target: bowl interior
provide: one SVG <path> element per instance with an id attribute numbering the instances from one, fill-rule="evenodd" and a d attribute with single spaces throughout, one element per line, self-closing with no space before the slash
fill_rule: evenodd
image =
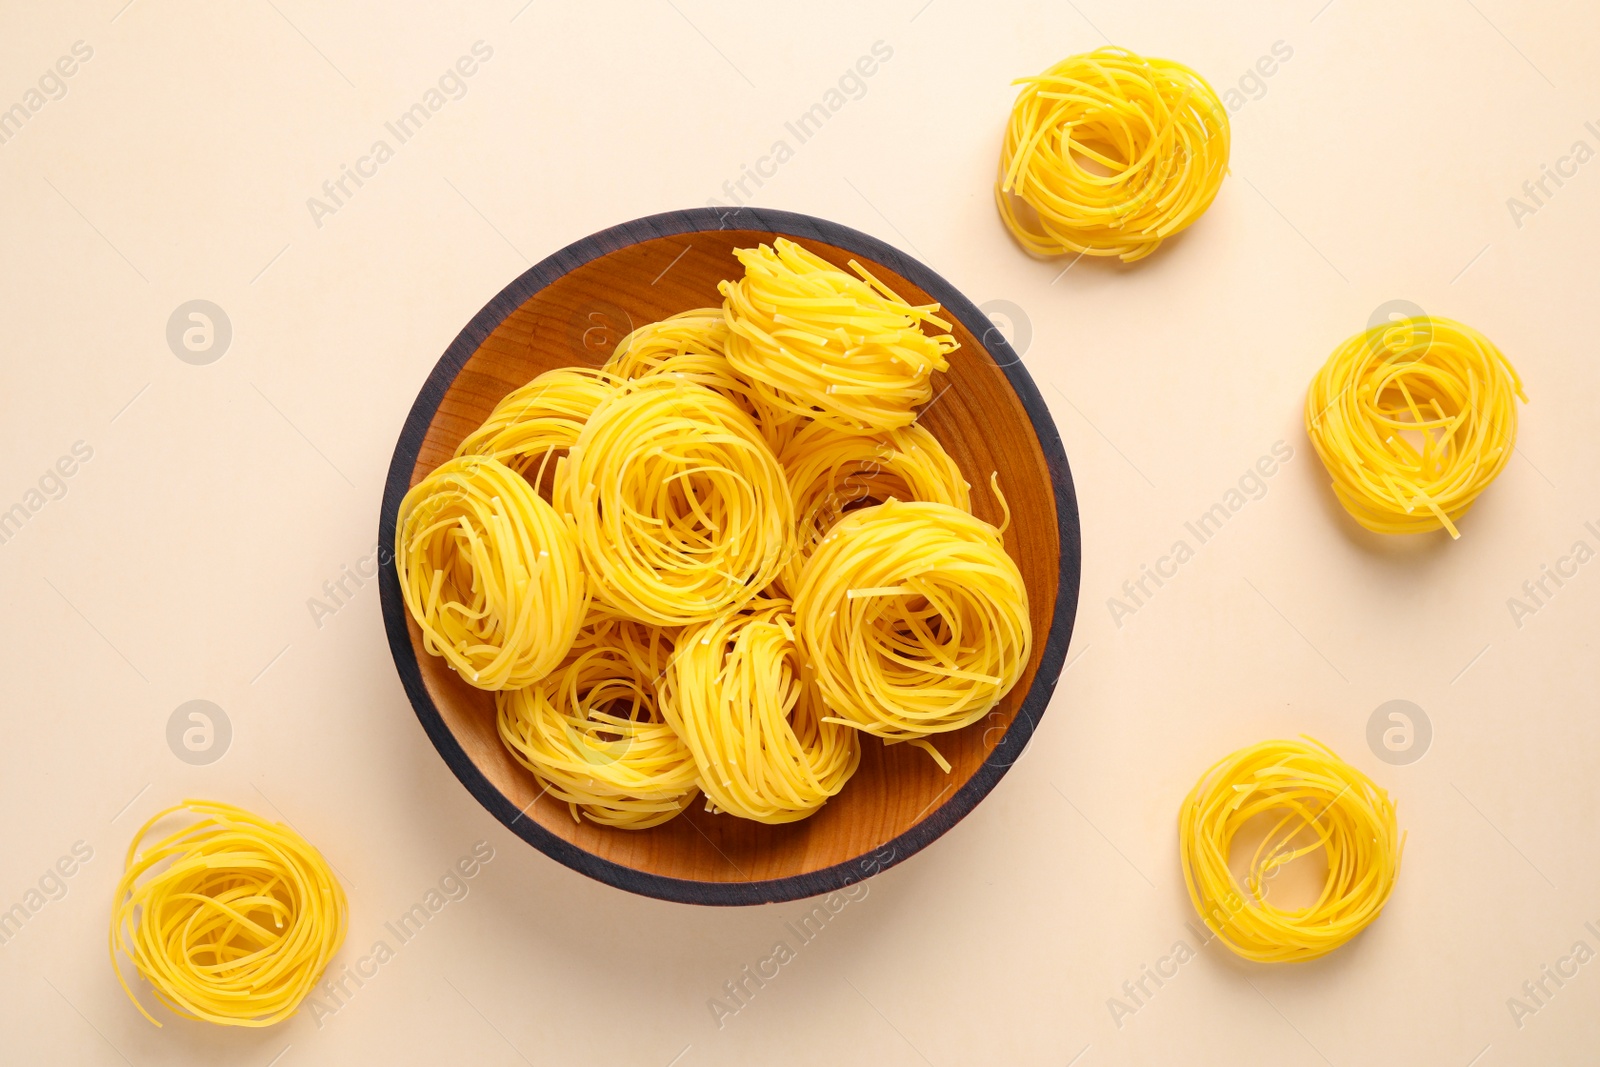
<path id="1" fill-rule="evenodd" d="M 934 397 L 921 416 L 970 481 L 975 513 L 998 526 L 1004 515 L 988 484 L 995 471 L 1012 513 L 1004 541 L 1026 580 L 1035 637 L 1031 662 L 1019 683 L 986 719 L 934 741 L 953 768 L 945 775 L 923 751 L 864 737 L 860 770 L 841 792 L 810 819 L 778 828 L 706 812 L 698 799 L 685 814 L 654 830 L 624 831 L 575 820 L 566 805 L 541 794 L 533 778 L 509 756 L 496 734 L 493 695 L 468 686 L 442 660 L 424 653 L 415 624 L 406 620 L 423 684 L 449 732 L 478 771 L 523 817 L 583 852 L 645 875 L 709 883 L 751 883 L 802 876 L 863 857 L 931 817 L 973 776 L 1008 729 L 1041 664 L 1056 607 L 1062 550 L 1050 470 L 1026 410 L 1000 367 L 973 331 L 989 324 L 958 322 L 946 308 L 961 349 L 952 355 L 950 372 L 933 378 Z M 411 485 L 447 458 L 505 394 L 546 370 L 571 365 L 601 366 L 629 329 L 691 308 L 720 305 L 717 282 L 743 273 L 731 251 L 781 236 L 766 230 L 707 230 L 638 240 L 573 267 L 504 315 L 447 387 L 417 452 Z M 932 302 L 930 294 L 888 266 L 819 240 L 783 234 L 842 267 L 853 257 L 912 303 Z"/>

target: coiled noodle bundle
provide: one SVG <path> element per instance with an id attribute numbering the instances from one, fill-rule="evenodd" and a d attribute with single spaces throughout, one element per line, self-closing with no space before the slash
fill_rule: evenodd
<path id="1" fill-rule="evenodd" d="M 1190 226 L 1213 202 L 1228 168 L 1231 132 L 1225 108 L 1205 80 L 1188 67 L 1168 60 L 1142 57 L 1125 49 L 1104 47 L 1063 60 L 1037 76 L 1017 80 L 1023 87 L 1013 107 L 1005 135 L 995 190 L 996 205 L 1009 230 L 1030 253 L 1043 256 L 1067 254 L 1114 256 L 1130 263 L 1151 254 L 1164 240 Z"/>
<path id="2" fill-rule="evenodd" d="M 406 605 L 421 631 L 427 652 L 444 657 L 470 684 L 485 690 L 515 689 L 539 680 L 559 663 L 573 643 L 584 616 L 587 590 L 572 519 L 558 514 L 519 474 L 492 458 L 465 455 L 447 461 L 413 486 L 400 503 L 396 534 L 396 570 Z"/>
<path id="3" fill-rule="evenodd" d="M 777 238 L 772 246 L 734 250 L 746 270 L 742 280 L 720 282 L 729 331 L 727 356 L 734 369 L 750 381 L 764 401 L 782 411 L 827 422 L 843 432 L 870 433 L 910 424 L 916 416 L 915 408 L 932 398 L 930 374 L 948 369 L 947 355 L 957 348 L 948 323 L 936 316 L 940 305 L 911 306 L 852 259 L 853 277 L 788 239 Z M 922 331 L 924 322 L 943 332 L 934 337 Z"/>
<path id="4" fill-rule="evenodd" d="M 697 788 L 697 772 L 691 753 L 657 708 L 656 684 L 671 648 L 662 632 L 627 620 L 613 620 L 598 631 L 585 630 L 571 658 L 550 676 L 527 688 L 496 693 L 497 729 L 508 749 L 554 797 L 569 804 L 575 820 L 581 812 L 599 824 L 629 829 L 644 829 L 672 819 L 692 800 Z"/>
<path id="5" fill-rule="evenodd" d="M 595 412 L 557 475 L 556 504 L 575 517 L 578 543 L 596 597 L 618 614 L 657 625 L 676 626 L 711 619 L 754 598 L 773 579 L 794 542 L 793 506 L 781 466 L 752 421 L 729 400 L 707 388 L 666 376 L 650 376 L 630 382 Z"/>
<path id="6" fill-rule="evenodd" d="M 1208 769 L 1181 805 L 1179 820 L 1181 862 L 1191 902 L 1205 922 L 1236 955 L 1259 962 L 1293 962 L 1317 958 L 1346 943 L 1378 917 L 1395 887 L 1403 846 L 1392 799 L 1364 774 L 1340 760 L 1330 748 L 1309 739 L 1265 741 L 1230 754 Z M 1282 865 L 1320 850 L 1327 861 L 1327 877 L 1316 901 L 1307 907 L 1283 908 L 1269 902 L 1267 883 Z M 1264 813 L 1278 818 L 1253 855 L 1243 886 L 1228 868 L 1233 839 L 1243 825 Z"/>
<path id="7" fill-rule="evenodd" d="M 800 550 L 791 556 L 782 573 L 785 589 L 798 590 L 801 570 L 815 547 L 847 510 L 895 499 L 932 501 L 971 511 L 969 487 L 956 463 L 928 430 L 918 423 L 873 435 L 845 434 L 822 422 L 808 422 L 779 455 L 795 501 Z"/>
<path id="8" fill-rule="evenodd" d="M 1332 480 L 1333 490 L 1348 513 L 1366 529 L 1381 533 L 1414 533 L 1446 528 L 1453 539 L 1460 536 L 1455 524 L 1503 469 L 1514 448 L 1517 430 L 1516 399 L 1527 400 L 1515 369 L 1488 337 L 1451 319 L 1413 316 L 1395 323 L 1379 324 L 1346 340 L 1332 354 L 1307 389 L 1305 414 L 1307 432 Z"/>
<path id="9" fill-rule="evenodd" d="M 770 444 L 777 448 L 801 423 L 798 417 L 768 405 L 750 383 L 734 371 L 726 356 L 728 329 L 721 307 L 693 309 L 635 329 L 620 342 L 605 370 L 627 380 L 658 374 L 670 375 L 710 388 L 729 399 L 754 420 Z"/>
<path id="10" fill-rule="evenodd" d="M 683 631 L 660 691 L 661 711 L 693 754 L 701 786 L 713 809 L 769 824 L 788 823 L 810 815 L 843 787 L 858 765 L 860 753 L 856 730 L 823 719 L 825 712 L 814 684 L 805 675 L 796 644 L 790 607 L 787 600 L 758 600 L 747 608 Z"/>
<path id="11" fill-rule="evenodd" d="M 158 1000 L 181 1017 L 232 1026 L 263 1027 L 293 1016 L 345 939 L 346 895 L 324 857 L 293 830 L 225 803 L 188 800 L 155 815 L 133 836 L 114 898 L 109 944 L 113 965 L 124 991 L 147 1020 L 162 1025 L 136 998 L 123 973 L 119 952 L 151 986 Z M 157 822 L 177 812 L 193 815 L 197 820 L 141 850 L 142 842 Z"/>
<path id="12" fill-rule="evenodd" d="M 1030 657 L 1032 638 L 1027 592 L 1016 564 L 1005 551 L 999 530 L 962 510 L 941 503 L 893 501 L 850 513 L 830 531 L 805 566 L 795 600 L 798 638 L 804 655 L 814 667 L 825 704 L 840 721 L 888 740 L 909 740 L 961 728 L 981 719 L 1018 680 Z"/>
<path id="13" fill-rule="evenodd" d="M 460 443 L 455 455 L 489 455 L 527 477 L 537 487 L 551 458 L 572 447 L 593 410 L 614 390 L 618 380 L 607 372 L 578 367 L 564 367 L 545 372 L 503 398 L 483 423 Z"/>

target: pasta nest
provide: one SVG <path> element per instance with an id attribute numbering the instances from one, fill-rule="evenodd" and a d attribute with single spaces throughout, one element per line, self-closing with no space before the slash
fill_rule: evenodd
<path id="1" fill-rule="evenodd" d="M 400 503 L 395 540 L 397 576 L 408 610 L 422 633 L 425 650 L 442 657 L 471 685 L 485 690 L 516 689 L 542 678 L 565 657 L 582 623 L 588 596 L 574 524 L 538 495 L 521 475 L 493 458 L 471 455 L 450 459 L 414 485 Z"/>
<path id="2" fill-rule="evenodd" d="M 1293 962 L 1317 958 L 1348 942 L 1378 917 L 1395 888 L 1404 840 L 1398 830 L 1394 802 L 1364 774 L 1342 761 L 1324 744 L 1308 739 L 1264 741 L 1228 755 L 1208 769 L 1182 803 L 1179 818 L 1180 854 L 1186 885 L 1195 910 L 1224 944 L 1237 955 L 1258 962 Z M 1319 851 L 1327 861 L 1327 875 L 1317 899 L 1307 907 L 1281 907 L 1268 900 L 1269 882 L 1289 862 Z M 1253 854 L 1243 885 L 1228 866 L 1234 838 L 1245 824 L 1261 815 L 1275 821 Z"/>
<path id="3" fill-rule="evenodd" d="M 918 423 L 874 435 L 843 434 L 826 423 L 810 422 L 797 432 L 779 457 L 791 486 L 798 526 L 799 547 L 784 567 L 781 584 L 788 590 L 798 590 L 803 565 L 827 533 L 847 512 L 893 499 L 943 503 L 970 513 L 970 491 L 958 465 L 929 431 Z"/>
<path id="4" fill-rule="evenodd" d="M 810 815 L 843 787 L 860 763 L 858 732 L 824 718 L 826 711 L 801 659 L 795 638 L 791 605 L 786 599 L 764 599 L 683 632 L 660 689 L 661 711 L 692 752 L 710 808 L 768 824 L 790 823 Z"/>
<path id="5" fill-rule="evenodd" d="M 849 274 L 788 239 L 778 238 L 773 245 L 734 251 L 746 270 L 742 279 L 718 283 L 729 331 L 727 354 L 732 367 L 750 383 L 764 403 L 790 415 L 817 419 L 847 433 L 871 433 L 911 424 L 918 408 L 932 397 L 931 373 L 948 370 L 947 356 L 959 347 L 936 303 L 914 307 L 852 259 Z M 924 322 L 943 332 L 935 336 L 923 331 Z"/>
<path id="6" fill-rule="evenodd" d="M 690 803 L 697 790 L 696 764 L 688 748 L 662 716 L 657 701 L 657 685 L 670 657 L 671 635 L 657 628 L 603 615 L 598 625 L 585 629 L 568 660 L 548 677 L 526 688 L 496 693 L 497 731 L 509 751 L 552 796 L 568 804 L 575 821 L 581 813 L 599 824 L 628 829 L 644 829 L 671 820 Z"/>
<path id="7" fill-rule="evenodd" d="M 732 401 L 756 422 L 766 440 L 777 451 L 801 424 L 801 419 L 764 401 L 759 391 L 733 369 L 726 356 L 728 329 L 721 307 L 692 309 L 640 327 L 622 339 L 605 369 L 622 379 L 635 379 L 653 375 L 666 375 L 711 389 Z"/>
<path id="8" fill-rule="evenodd" d="M 1023 79 L 1006 128 L 995 189 L 996 206 L 1010 231 L 1029 252 L 1041 256 L 1069 255 L 1114 256 L 1131 263 L 1152 253 L 1163 241 L 1193 224 L 1215 199 L 1228 168 L 1231 130 L 1225 108 L 1207 82 L 1189 67 L 1164 59 L 1143 57 L 1124 49 L 1106 47 L 1066 58 L 1039 75 Z"/>
<path id="9" fill-rule="evenodd" d="M 347 899 L 327 860 L 294 830 L 225 803 L 188 800 L 155 815 L 134 834 L 114 896 L 109 948 L 120 984 L 141 1013 L 157 1026 L 163 1025 L 136 998 L 123 974 L 119 951 L 151 986 L 158 1000 L 183 1018 L 231 1026 L 264 1027 L 291 1017 L 319 979 L 346 936 Z M 189 825 L 141 849 L 154 824 L 180 811 L 196 818 Z"/>
<path id="10" fill-rule="evenodd" d="M 816 676 L 825 703 L 837 720 L 888 740 L 911 740 L 962 728 L 982 718 L 1021 677 L 1031 654 L 1032 636 L 1027 593 L 1018 566 L 1005 551 L 999 529 L 946 503 L 894 501 L 852 512 L 833 527 L 806 564 L 795 599 L 799 643 Z"/>
<path id="11" fill-rule="evenodd" d="M 468 435 L 456 449 L 456 456 L 480 455 L 493 457 L 526 477 L 535 486 L 541 485 L 549 462 L 572 447 L 593 410 L 613 392 L 619 380 L 611 373 L 578 367 L 564 367 L 545 372 L 502 398 L 481 426 Z"/>
<path id="12" fill-rule="evenodd" d="M 1495 345 L 1479 331 L 1449 319 L 1414 315 L 1393 323 L 1378 324 L 1348 339 L 1334 351 L 1312 381 L 1306 397 L 1306 431 L 1332 480 L 1333 491 L 1347 512 L 1364 528 L 1381 533 L 1417 533 L 1445 528 L 1454 539 L 1460 536 L 1456 523 L 1501 472 L 1514 450 L 1518 421 L 1516 399 L 1527 400 L 1515 369 Z"/>
<path id="13" fill-rule="evenodd" d="M 794 544 L 793 504 L 783 470 L 753 421 L 730 400 L 708 388 L 666 376 L 654 375 L 628 382 L 596 410 L 556 475 L 556 505 L 574 518 L 582 560 L 596 597 L 616 613 L 661 627 L 707 621 L 752 599 L 774 579 Z"/>

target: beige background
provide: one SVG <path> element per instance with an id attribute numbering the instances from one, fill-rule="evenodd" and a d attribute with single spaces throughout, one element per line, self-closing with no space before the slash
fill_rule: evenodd
<path id="1" fill-rule="evenodd" d="M 1582 141 L 1600 150 L 1600 20 L 1592 5 L 1478 0 L 1189 3 L 817 4 L 762 11 L 692 0 L 613 5 L 239 3 L 95 0 L 0 14 L 0 108 L 16 103 L 79 40 L 94 53 L 0 150 L 4 367 L 0 509 L 11 507 L 79 440 L 94 453 L 0 550 L 6 742 L 0 749 L 0 909 L 20 902 L 77 842 L 94 853 L 0 950 L 0 1043 L 7 1063 L 300 1065 L 393 1062 L 692 1065 L 745 1063 L 934 1064 L 1580 1064 L 1600 1056 L 1600 962 L 1587 964 L 1519 1027 L 1506 1001 L 1600 928 L 1595 645 L 1600 563 L 1588 563 L 1519 628 L 1506 602 L 1600 526 L 1594 303 L 1600 162 L 1588 162 L 1516 225 L 1506 201 Z M 1067 673 L 1031 750 L 982 806 L 934 847 L 878 878 L 805 946 L 786 930 L 809 903 L 716 912 L 638 899 L 571 873 L 505 832 L 459 787 L 427 742 L 397 684 L 370 582 L 318 627 L 307 602 L 373 547 L 381 484 L 403 416 L 435 359 L 474 312 L 529 263 L 603 226 L 716 197 L 784 137 L 796 150 L 753 199 L 857 226 L 924 258 L 1012 331 L 1062 430 L 1084 512 L 1084 592 Z M 116 987 L 104 950 L 108 901 L 130 833 L 150 813 L 189 794 L 227 799 L 292 821 L 346 876 L 353 914 L 340 966 L 352 966 L 480 840 L 495 859 L 339 1008 L 260 1032 L 144 1022 Z M 1380 922 L 1331 959 L 1291 969 L 1242 966 L 1213 944 L 1117 1026 L 1107 1002 L 1192 932 L 1175 849 L 1175 807 L 1204 765 L 1239 744 L 1304 731 L 1322 738 L 1393 791 L 1410 838 L 1399 888 Z M 988 191 L 1012 79 L 1104 41 L 1194 65 L 1235 102 L 1233 173 L 1203 221 L 1137 269 L 1028 260 L 998 224 Z M 1304 385 L 1330 349 L 1392 298 L 1477 324 L 1515 360 L 1529 392 L 1516 459 L 1464 523 L 1464 538 L 1378 542 L 1343 519 L 1299 425 Z M 1160 592 L 1118 627 L 1106 603 L 1281 439 L 1294 456 Z M 334 214 L 312 220 L 312 198 L 481 39 L 493 57 Z M 1408 766 L 1381 762 L 1365 741 L 1369 715 L 1391 698 L 1415 702 L 1433 724 L 1432 748 Z M 231 747 L 206 767 L 181 762 L 167 744 L 168 716 L 191 699 L 214 701 L 232 723 Z M 199 297 L 225 309 L 234 338 L 213 364 L 182 363 L 164 340 L 172 310 Z M 784 130 L 880 40 L 893 54 L 805 145 Z M 798 956 L 719 1029 L 707 1002 L 785 939 Z M 1278 41 L 1293 52 L 1268 78 L 1247 75 Z"/>

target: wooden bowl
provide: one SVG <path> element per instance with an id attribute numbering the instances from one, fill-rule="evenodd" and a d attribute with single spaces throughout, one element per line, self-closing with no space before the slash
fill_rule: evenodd
<path id="1" fill-rule="evenodd" d="M 1075 614 L 1080 572 L 1079 519 L 1068 462 L 1046 406 L 1007 340 L 974 305 L 929 268 L 870 236 L 814 217 L 772 210 L 707 208 L 661 214 L 614 227 L 570 245 L 523 273 L 483 308 L 450 345 L 420 391 L 400 434 L 386 482 L 380 521 L 382 607 L 393 657 L 415 712 L 440 754 L 469 791 L 508 828 L 551 857 L 593 878 L 633 892 L 675 901 L 724 905 L 776 902 L 830 892 L 904 860 L 948 830 L 986 795 L 1021 754 L 1046 707 L 1064 662 Z M 920 418 L 958 462 L 971 485 L 976 514 L 997 525 L 1002 517 L 987 484 L 996 470 L 1013 515 L 1004 540 L 1027 582 L 1035 638 L 1031 662 L 1016 687 L 985 720 L 935 740 L 953 769 L 945 775 L 923 751 L 863 736 L 861 767 L 842 792 L 807 820 L 776 827 L 705 812 L 698 799 L 682 816 L 648 831 L 626 831 L 575 821 L 566 805 L 543 795 L 530 774 L 512 759 L 497 736 L 492 694 L 469 687 L 440 659 L 423 653 L 418 630 L 407 614 L 393 563 L 397 507 L 408 488 L 448 457 L 505 394 L 546 370 L 563 365 L 602 365 L 629 329 L 687 309 L 721 304 L 716 283 L 743 273 L 731 250 L 786 236 L 841 267 L 853 257 L 912 303 L 940 302 L 961 345 Z"/>

